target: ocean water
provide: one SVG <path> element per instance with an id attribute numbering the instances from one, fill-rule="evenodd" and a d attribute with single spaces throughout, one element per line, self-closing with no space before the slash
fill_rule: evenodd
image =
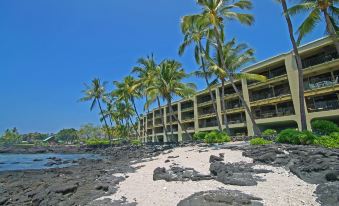
<path id="1" fill-rule="evenodd" d="M 0 171 L 26 170 L 37 169 L 59 168 L 71 166 L 76 164 L 77 163 L 72 163 L 72 160 L 78 160 L 82 158 L 89 159 L 97 159 L 101 158 L 97 155 L 93 154 L 59 154 L 49 153 L 47 154 L 0 154 Z M 54 157 L 62 159 L 62 162 L 66 161 L 70 161 L 69 163 L 65 163 L 58 165 L 46 166 L 45 164 L 51 161 L 53 161 L 47 158 L 52 158 Z"/>

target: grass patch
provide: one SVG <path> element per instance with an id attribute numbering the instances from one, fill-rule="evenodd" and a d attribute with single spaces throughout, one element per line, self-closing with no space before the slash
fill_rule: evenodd
<path id="1" fill-rule="evenodd" d="M 260 138 L 255 138 L 250 140 L 250 144 L 253 145 L 264 145 L 271 144 L 274 142 L 267 140 L 266 140 L 262 138 L 258 137 Z"/>

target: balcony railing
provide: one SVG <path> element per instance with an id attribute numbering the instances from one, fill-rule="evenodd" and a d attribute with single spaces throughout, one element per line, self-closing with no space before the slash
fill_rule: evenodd
<path id="1" fill-rule="evenodd" d="M 290 89 L 287 87 L 283 87 L 285 88 L 277 88 L 274 92 L 274 94 L 272 90 L 269 91 L 271 92 L 266 92 L 266 93 L 262 91 L 262 92 L 256 94 L 252 94 L 251 101 L 257 101 L 259 100 L 272 98 L 281 96 L 290 94 Z"/>
<path id="2" fill-rule="evenodd" d="M 204 115 L 214 114 L 215 113 L 214 109 L 211 109 L 207 110 L 203 110 L 199 112 L 199 116 Z"/>
<path id="3" fill-rule="evenodd" d="M 335 80 L 332 79 L 332 77 L 324 77 L 316 79 L 311 80 L 310 82 L 306 82 L 305 85 L 305 89 L 308 90 L 316 89 L 324 87 L 326 87 L 333 86 L 339 83 L 338 82 L 339 77 L 337 76 Z"/>
<path id="4" fill-rule="evenodd" d="M 294 113 L 294 112 L 293 108 L 281 108 L 277 110 L 279 111 L 274 110 L 262 111 L 261 111 L 258 113 L 256 113 L 254 114 L 255 118 L 260 119 L 276 117 L 285 116 L 293 115 Z"/>
<path id="5" fill-rule="evenodd" d="M 233 124 L 245 123 L 245 120 L 243 119 L 229 119 L 228 122 L 230 125 Z"/>
<path id="6" fill-rule="evenodd" d="M 339 101 L 337 100 L 328 100 L 330 101 L 326 101 L 316 102 L 308 108 L 309 112 L 313 112 L 324 111 L 334 110 L 339 109 Z"/>
<path id="7" fill-rule="evenodd" d="M 213 127 L 217 126 L 217 121 L 213 121 L 209 122 L 204 122 L 199 124 L 199 126 L 200 128 Z"/>
<path id="8" fill-rule="evenodd" d="M 312 66 L 320 64 L 337 59 L 338 58 L 338 54 L 335 52 L 332 53 L 319 55 L 309 58 L 304 59 L 303 62 L 303 68 L 307 68 Z"/>
<path id="9" fill-rule="evenodd" d="M 189 120 L 194 118 L 194 115 L 191 115 L 187 116 L 182 116 L 182 120 Z"/>

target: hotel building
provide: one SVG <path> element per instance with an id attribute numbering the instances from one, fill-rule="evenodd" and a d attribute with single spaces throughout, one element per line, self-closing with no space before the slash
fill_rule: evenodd
<path id="1" fill-rule="evenodd" d="M 250 107 L 252 113 L 255 117 L 258 125 L 262 131 L 269 128 L 279 130 L 287 128 L 300 128 L 300 113 L 298 93 L 298 75 L 295 59 L 292 52 L 288 52 L 257 63 L 244 69 L 244 72 L 263 75 L 267 77 L 267 82 L 261 82 L 240 80 L 235 83 L 242 94 L 245 100 Z M 323 38 L 300 47 L 299 50 L 303 63 L 305 104 L 308 129 L 311 129 L 311 121 L 315 119 L 326 119 L 339 123 L 339 56 L 336 51 L 332 41 L 328 38 Z M 176 116 L 181 122 L 183 127 L 191 134 L 202 131 L 209 131 L 218 129 L 217 122 L 209 92 L 207 89 L 198 92 L 191 99 L 182 99 L 173 103 L 172 107 Z M 149 113 L 141 117 L 138 128 L 142 142 L 166 142 L 185 141 L 190 140 L 188 136 L 173 118 L 173 125 L 174 135 L 172 138 L 169 131 L 168 134 L 169 139 L 166 139 L 159 109 L 155 108 Z M 238 97 L 229 83 L 225 83 L 225 107 L 229 126 L 232 136 L 253 135 L 253 127 L 248 115 Z M 216 100 L 218 114 L 222 123 L 222 114 L 221 85 L 217 85 L 213 90 L 213 94 Z M 169 108 L 165 106 L 161 108 L 165 123 L 170 132 L 169 115 Z"/>

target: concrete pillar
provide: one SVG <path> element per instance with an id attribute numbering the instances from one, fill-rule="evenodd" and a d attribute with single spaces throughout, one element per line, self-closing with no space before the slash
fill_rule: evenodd
<path id="1" fill-rule="evenodd" d="M 152 142 L 157 142 L 156 138 L 155 137 L 155 126 L 154 128 L 155 122 L 155 114 L 153 113 L 155 113 L 153 109 L 152 114 L 152 118 L 153 116 L 152 121 L 152 127 L 153 125 L 152 130 Z"/>
<path id="2" fill-rule="evenodd" d="M 178 122 L 178 141 L 181 142 L 183 141 L 183 137 L 182 134 L 183 136 L 183 131 Z M 178 119 L 181 123 L 181 103 L 178 103 L 177 106 L 178 115 Z"/>
<path id="3" fill-rule="evenodd" d="M 163 118 L 165 126 L 163 129 L 164 131 L 164 136 L 163 134 L 164 138 L 164 142 L 168 142 L 168 140 L 166 136 L 165 135 L 165 128 L 166 128 L 167 130 L 167 109 L 166 108 L 168 107 L 161 108 L 163 109 Z M 168 132 L 167 135 L 170 135 Z"/>
<path id="4" fill-rule="evenodd" d="M 301 123 L 300 108 L 299 95 L 298 88 L 299 88 L 298 71 L 297 66 L 294 55 L 291 53 L 286 56 L 285 60 L 285 64 L 288 78 L 288 82 L 291 89 L 291 94 L 295 112 L 296 116 L 295 122 L 296 121 L 297 122 L 299 130 L 301 129 Z M 305 99 L 304 102 L 306 110 L 306 119 L 308 119 L 308 113 Z M 311 126 L 310 121 L 307 121 L 307 127 L 310 131 L 311 130 Z"/>
<path id="5" fill-rule="evenodd" d="M 194 120 L 195 132 L 199 132 L 199 128 L 198 113 L 197 98 L 197 96 L 194 96 L 193 98 L 194 114 Z"/>
<path id="6" fill-rule="evenodd" d="M 242 94 L 245 101 L 248 106 L 249 106 L 249 107 L 251 111 L 251 108 L 249 94 L 247 82 L 248 81 L 244 79 L 240 81 L 242 81 Z M 253 124 L 252 123 L 250 119 L 250 117 L 246 110 L 245 109 L 246 123 L 248 134 L 248 136 L 254 136 Z"/>

